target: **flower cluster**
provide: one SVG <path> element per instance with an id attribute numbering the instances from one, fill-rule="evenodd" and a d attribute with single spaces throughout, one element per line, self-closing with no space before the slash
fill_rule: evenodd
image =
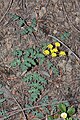
<path id="1" fill-rule="evenodd" d="M 65 56 L 66 54 L 66 52 L 64 51 L 60 51 L 59 48 L 61 45 L 59 42 L 55 42 L 54 46 L 53 44 L 49 44 L 45 50 L 43 52 L 44 55 L 51 55 L 53 57 L 61 56 Z"/>

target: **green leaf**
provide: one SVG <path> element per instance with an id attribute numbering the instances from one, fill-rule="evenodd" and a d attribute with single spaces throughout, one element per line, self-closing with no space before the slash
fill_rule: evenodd
<path id="1" fill-rule="evenodd" d="M 16 67 L 17 65 L 17 64 L 16 60 L 13 60 L 10 65 L 12 66 L 10 67 Z"/>
<path id="2" fill-rule="evenodd" d="M 70 36 L 70 33 L 68 32 L 64 32 L 64 35 L 66 39 Z"/>
<path id="3" fill-rule="evenodd" d="M 67 109 L 69 110 L 67 112 L 71 117 L 74 113 L 75 115 L 75 108 L 71 107 Z"/>
<path id="4" fill-rule="evenodd" d="M 35 57 L 39 58 L 43 58 L 46 57 L 42 54 L 40 53 L 35 55 L 37 56 Z"/>
<path id="5" fill-rule="evenodd" d="M 30 26 L 27 28 L 29 33 L 32 33 L 34 30 L 32 26 Z"/>
<path id="6" fill-rule="evenodd" d="M 18 22 L 19 27 L 22 27 L 25 23 L 25 21 L 24 20 L 20 18 L 20 20 Z"/>
<path id="7" fill-rule="evenodd" d="M 21 64 L 21 63 L 20 59 L 15 59 L 11 62 L 10 66 L 11 64 L 11 67 L 16 67 L 16 66 Z"/>
<path id="8" fill-rule="evenodd" d="M 67 120 L 73 120 L 71 117 Z"/>
<path id="9" fill-rule="evenodd" d="M 20 32 L 21 35 L 25 35 L 29 33 L 28 28 L 26 28 Z"/>
<path id="10" fill-rule="evenodd" d="M 31 25 L 32 27 L 36 27 L 36 23 L 37 25 L 36 21 L 37 23 L 36 18 L 33 18 L 32 21 Z"/>
<path id="11" fill-rule="evenodd" d="M 0 88 L 2 88 L 2 86 L 4 85 L 0 84 Z"/>
<path id="12" fill-rule="evenodd" d="M 32 96 L 28 99 L 32 102 L 35 102 L 37 98 L 37 94 L 34 93 L 30 95 Z"/>
<path id="13" fill-rule="evenodd" d="M 32 56 L 34 53 L 34 49 L 33 48 L 29 48 L 28 51 Z"/>
<path id="14" fill-rule="evenodd" d="M 11 16 L 12 20 L 16 21 L 17 20 L 20 18 L 19 16 L 15 14 L 13 16 L 11 13 Z"/>
<path id="15" fill-rule="evenodd" d="M 59 106 L 58 106 L 61 112 L 66 112 L 66 106 L 64 104 L 60 103 Z"/>
<path id="16" fill-rule="evenodd" d="M 3 115 L 7 117 L 7 111 L 5 110 L 1 110 L 0 113 L 0 115 Z"/>
<path id="17" fill-rule="evenodd" d="M 4 92 L 5 91 L 0 91 L 0 95 L 2 95 Z"/>
<path id="18" fill-rule="evenodd" d="M 29 93 L 37 93 L 35 94 L 40 95 L 40 91 L 37 89 L 33 88 L 29 90 Z"/>
<path id="19" fill-rule="evenodd" d="M 27 61 L 33 65 L 36 65 L 36 62 L 31 58 L 27 58 L 26 61 Z"/>
<path id="20" fill-rule="evenodd" d="M 37 73 L 33 73 L 33 79 L 35 80 L 39 80 L 39 74 Z"/>
<path id="21" fill-rule="evenodd" d="M 55 66 L 53 66 L 51 67 L 54 74 L 54 76 L 58 76 L 59 75 L 59 71 L 58 70 Z"/>
<path id="22" fill-rule="evenodd" d="M 23 51 L 25 52 L 24 59 L 26 59 L 30 54 L 28 50 Z"/>
<path id="23" fill-rule="evenodd" d="M 24 63 L 27 67 L 31 67 L 31 64 L 29 62 L 28 63 L 26 59 L 24 62 Z"/>
<path id="24" fill-rule="evenodd" d="M 49 109 L 44 106 L 42 107 L 45 113 L 50 114 L 50 111 L 48 110 Z"/>
<path id="25" fill-rule="evenodd" d="M 22 81 L 27 82 L 31 82 L 32 80 L 33 79 L 31 74 L 28 75 L 22 79 Z"/>
<path id="26" fill-rule="evenodd" d="M 30 104 L 25 104 L 26 109 L 27 108 L 30 108 L 34 106 Z M 31 112 L 31 109 L 29 109 L 25 111 L 27 111 L 27 113 L 29 113 Z"/>
<path id="27" fill-rule="evenodd" d="M 48 120 L 54 120 L 52 116 L 48 116 Z"/>
<path id="28" fill-rule="evenodd" d="M 39 62 L 39 65 L 42 65 L 45 59 L 46 58 L 41 58 Z"/>
<path id="29" fill-rule="evenodd" d="M 63 104 L 67 105 L 65 106 L 67 107 L 71 106 L 70 105 L 68 101 L 64 101 Z"/>
<path id="30" fill-rule="evenodd" d="M 53 64 L 49 61 L 47 61 L 48 69 L 50 69 L 51 68 Z"/>
<path id="31" fill-rule="evenodd" d="M 39 78 L 39 82 L 47 84 L 47 82 L 43 77 L 39 76 L 38 80 Z"/>
<path id="32" fill-rule="evenodd" d="M 60 35 L 62 36 L 60 36 L 62 40 L 63 40 L 67 39 L 70 35 L 70 33 L 68 32 L 64 32 L 64 33 Z"/>
<path id="33" fill-rule="evenodd" d="M 58 99 L 57 101 L 57 99 L 53 99 L 52 101 L 52 105 L 51 106 L 53 111 L 56 112 L 57 108 Z"/>
<path id="34" fill-rule="evenodd" d="M 42 104 L 47 103 L 45 104 L 49 103 L 49 97 L 47 95 L 43 97 L 40 103 Z"/>
<path id="35" fill-rule="evenodd" d="M 42 89 L 44 89 L 43 86 L 38 83 L 34 82 L 28 86 L 35 87 L 41 90 Z"/>
<path id="36" fill-rule="evenodd" d="M 21 60 L 20 59 L 16 59 L 16 64 L 19 65 L 21 64 Z"/>
<path id="37" fill-rule="evenodd" d="M 45 117 L 44 116 L 42 112 L 39 112 L 36 110 L 37 111 L 33 111 L 32 114 L 41 119 L 41 118 Z"/>
<path id="38" fill-rule="evenodd" d="M 3 98 L 1 100 L 0 98 L 0 103 L 2 103 L 7 99 Z"/>
<path id="39" fill-rule="evenodd" d="M 21 64 L 20 67 L 22 71 L 22 72 L 27 70 L 28 69 L 27 66 L 26 66 L 23 64 Z"/>
<path id="40" fill-rule="evenodd" d="M 15 50 L 13 53 L 14 55 L 19 57 L 22 56 L 22 50 Z"/>

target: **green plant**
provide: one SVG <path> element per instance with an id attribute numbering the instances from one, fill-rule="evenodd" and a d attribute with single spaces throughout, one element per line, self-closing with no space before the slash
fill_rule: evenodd
<path id="1" fill-rule="evenodd" d="M 60 109 L 60 113 L 64 119 L 65 118 L 67 120 L 73 120 L 72 116 L 76 113 L 76 111 L 74 107 L 72 106 L 70 107 L 69 105 L 68 108 L 65 104 L 61 103 L 58 105 L 59 111 Z M 62 115 L 63 114 L 65 115 Z"/>
<path id="2" fill-rule="evenodd" d="M 30 34 L 35 31 L 35 28 L 37 24 L 36 18 L 33 18 L 31 22 L 31 25 L 27 27 L 20 31 L 20 33 L 21 35 Z M 15 14 L 10 14 L 11 19 L 14 21 L 18 21 L 19 28 L 20 27 L 24 27 L 26 24 L 27 26 L 27 24 L 26 20 L 25 20 L 19 16 Z"/>
<path id="3" fill-rule="evenodd" d="M 33 107 L 33 106 L 35 102 L 36 100 L 37 102 L 37 100 L 41 94 L 42 90 L 44 90 L 45 85 L 47 84 L 47 80 L 44 78 L 39 74 L 35 72 L 30 74 L 29 74 L 21 80 L 28 83 L 27 84 L 29 88 L 28 92 L 30 97 L 28 98 L 29 102 L 27 105 L 24 106 L 28 108 L 32 107 Z M 45 115 L 41 112 L 33 108 L 34 109 L 28 110 L 26 111 L 29 113 L 31 113 L 35 116 L 39 118 L 43 118 L 44 116 Z M 42 104 L 47 104 L 48 102 L 48 96 L 44 96 L 46 97 L 44 99 L 43 97 L 40 103 L 42 106 Z M 42 108 L 46 114 L 48 111 L 48 109 L 46 107 L 42 107 Z M 44 100 L 44 103 L 43 102 Z"/>
<path id="4" fill-rule="evenodd" d="M 64 33 L 60 35 L 61 40 L 62 40 L 69 39 L 67 38 L 71 35 L 70 34 L 69 32 L 64 32 Z"/>
<path id="5" fill-rule="evenodd" d="M 38 111 L 39 110 L 36 110 L 32 112 L 32 114 L 39 118 L 43 118 L 44 117 L 43 113 Z"/>
<path id="6" fill-rule="evenodd" d="M 54 76 L 58 76 L 59 74 L 59 70 L 55 67 L 57 66 L 54 66 L 48 59 L 47 63 L 48 69 L 51 69 L 54 75 Z"/>
<path id="7" fill-rule="evenodd" d="M 14 51 L 13 54 L 15 58 L 11 63 L 11 66 L 14 67 L 18 66 L 22 69 L 20 70 L 23 71 L 27 70 L 32 69 L 32 67 L 36 66 L 34 65 L 39 65 L 43 63 L 45 59 L 45 56 L 37 49 L 30 48 L 26 50 L 21 51 L 23 50 L 19 50 L 19 49 Z"/>
<path id="8" fill-rule="evenodd" d="M 31 103 L 35 102 L 40 95 L 42 90 L 43 90 L 45 85 L 47 84 L 47 80 L 42 77 L 42 76 L 35 72 L 35 73 L 30 74 L 23 78 L 22 81 L 27 82 L 29 87 L 30 88 L 28 92 L 29 92 L 30 96 L 29 101 L 33 102 Z"/>

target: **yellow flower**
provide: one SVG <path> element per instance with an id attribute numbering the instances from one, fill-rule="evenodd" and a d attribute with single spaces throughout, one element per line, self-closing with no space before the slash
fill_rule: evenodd
<path id="1" fill-rule="evenodd" d="M 67 54 L 63 51 L 60 51 L 59 55 L 61 56 L 65 56 Z"/>
<path id="2" fill-rule="evenodd" d="M 61 116 L 63 119 L 67 118 L 67 113 L 63 112 L 65 113 L 61 113 Z"/>
<path id="3" fill-rule="evenodd" d="M 60 43 L 59 42 L 55 42 L 55 46 L 58 47 L 60 47 Z"/>
<path id="4" fill-rule="evenodd" d="M 57 52 L 59 51 L 57 50 L 59 49 L 55 48 L 50 50 L 52 52 L 50 53 Z"/>
<path id="5" fill-rule="evenodd" d="M 51 55 L 53 57 L 57 57 L 57 54 L 53 52 Z"/>
<path id="6" fill-rule="evenodd" d="M 53 48 L 53 45 L 51 44 L 50 43 L 47 47 L 51 49 Z"/>
<path id="7" fill-rule="evenodd" d="M 45 55 L 49 55 L 49 51 L 48 50 L 44 50 L 43 53 Z"/>

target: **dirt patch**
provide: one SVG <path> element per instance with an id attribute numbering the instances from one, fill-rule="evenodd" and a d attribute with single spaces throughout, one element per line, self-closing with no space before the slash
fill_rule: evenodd
<path id="1" fill-rule="evenodd" d="M 0 88 L 0 91 L 4 91 L 4 92 L 0 97 L 6 99 L 0 108 L 0 118 L 3 120 L 4 117 L 11 116 L 7 119 L 11 120 L 15 119 L 16 120 L 30 120 L 36 117 L 36 118 L 40 118 L 35 116 L 38 114 L 37 112 L 43 113 L 44 113 L 44 117 L 41 113 L 40 116 L 42 115 L 42 118 L 46 119 L 46 114 L 49 115 L 51 114 L 51 110 L 53 110 L 49 107 L 44 109 L 49 109 L 49 114 L 48 111 L 44 112 L 43 108 L 39 107 L 36 108 L 37 111 L 36 113 L 31 112 L 27 111 L 22 111 L 29 107 L 24 105 L 28 105 L 32 103 L 29 100 L 31 94 L 29 93 L 30 87 L 28 85 L 32 84 L 30 80 L 29 82 L 24 82 L 21 80 L 30 74 L 33 74 L 32 78 L 29 78 L 34 82 L 36 78 L 33 78 L 34 74 L 34 73 L 38 73 L 41 77 L 46 79 L 47 83 L 40 83 L 44 89 L 40 90 L 40 94 L 36 97 L 36 99 L 32 104 L 34 107 L 38 105 L 39 106 L 42 100 L 45 96 L 49 97 L 47 98 L 49 103 L 50 102 L 56 98 L 57 101 L 67 101 L 69 102 L 71 106 L 73 106 L 77 107 L 77 114 L 73 116 L 80 119 L 80 36 L 80 10 L 79 5 L 80 7 L 80 1 L 78 0 L 43 0 L 33 0 L 7 0 L 1 0 L 0 5 L 0 80 L 0 84 L 2 84 L 2 88 Z M 33 55 L 29 50 L 29 48 L 39 51 L 42 56 L 43 54 L 44 47 L 51 43 L 54 45 L 56 41 L 51 37 L 47 35 L 51 35 L 54 36 L 60 40 L 63 44 L 61 44 L 60 49 L 67 52 L 66 56 L 62 56 L 62 57 L 59 56 L 52 58 L 51 55 L 47 56 L 44 55 L 44 58 L 39 56 L 39 58 L 36 56 L 37 52 L 35 52 L 34 58 Z M 22 72 L 21 68 L 22 63 L 24 63 L 25 59 L 25 55 L 31 59 L 28 60 L 32 60 L 34 61 L 29 64 L 29 69 L 25 68 Z M 11 67 L 11 63 L 14 59 L 18 60 L 15 67 Z M 15 54 L 17 55 L 12 55 L 15 50 L 20 50 Z M 24 51 L 29 51 L 29 56 L 27 56 L 27 52 Z M 43 62 L 41 65 L 40 63 L 43 58 Z M 36 22 L 33 22 L 34 18 L 36 19 Z M 21 31 L 25 30 L 26 28 L 26 33 L 25 31 L 21 33 Z M 37 60 L 36 64 L 32 63 L 36 61 L 34 60 Z M 64 43 L 67 47 L 67 48 L 63 45 Z M 3 109 L 3 114 L 2 112 Z"/>

